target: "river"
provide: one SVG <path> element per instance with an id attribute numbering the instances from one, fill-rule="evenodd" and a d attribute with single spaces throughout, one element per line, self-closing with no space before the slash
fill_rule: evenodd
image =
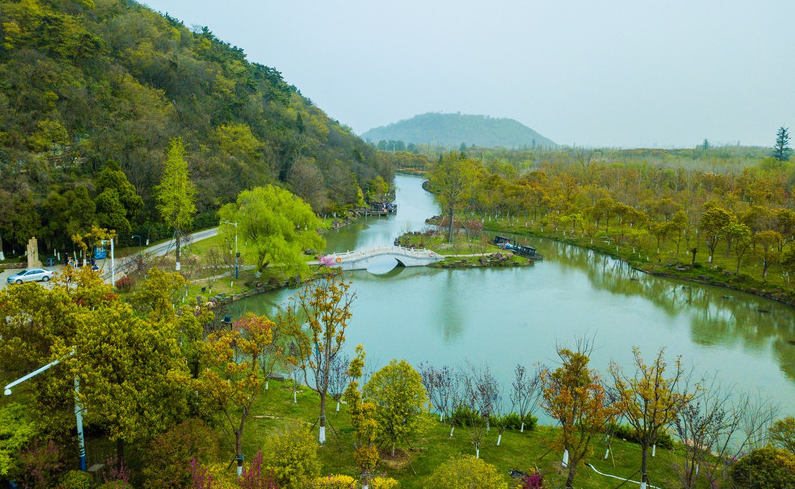
<path id="1" fill-rule="evenodd" d="M 488 365 L 503 385 L 507 399 L 514 366 L 520 362 L 529 368 L 538 362 L 554 367 L 557 363 L 556 345 L 572 346 L 575 339 L 586 336 L 595 340 L 591 366 L 604 374 L 611 359 L 626 367 L 632 367 L 632 346 L 638 346 L 648 361 L 664 346 L 670 363 L 678 355 L 701 376 L 715 372 L 723 385 L 735 385 L 742 390 L 762 393 L 782 407 L 782 415 L 795 415 L 795 317 L 791 307 L 744 293 L 641 274 L 618 260 L 581 248 L 539 238 L 528 238 L 524 240 L 546 258 L 532 267 L 464 270 L 405 268 L 379 276 L 363 270 L 352 274 L 356 298 L 351 322 L 346 332 L 346 350 L 350 355 L 357 344 L 363 344 L 371 367 L 386 365 L 392 358 L 405 359 L 415 365 L 422 362 L 459 367 L 467 361 L 477 366 Z M 400 174 L 396 178 L 398 212 L 387 218 L 368 218 L 326 235 L 328 252 L 389 243 L 402 232 L 424 229 L 424 220 L 440 212 L 431 195 L 421 188 L 422 178 Z M 235 303 L 236 316 L 247 310 L 270 315 L 297 291 L 284 290 Z"/>

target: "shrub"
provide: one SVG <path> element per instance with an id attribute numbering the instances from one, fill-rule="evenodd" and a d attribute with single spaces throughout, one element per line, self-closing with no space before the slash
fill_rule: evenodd
<path id="1" fill-rule="evenodd" d="M 398 481 L 394 479 L 386 477 L 375 477 L 370 480 L 369 489 L 398 489 L 400 485 Z"/>
<path id="2" fill-rule="evenodd" d="M 145 481 L 143 485 L 144 489 L 181 489 L 187 486 L 191 479 L 191 471 L 190 462 L 193 457 L 199 462 L 207 463 L 218 458 L 219 450 L 216 435 L 203 421 L 194 418 L 173 426 L 167 431 L 154 439 L 145 454 L 142 474 Z"/>
<path id="3" fill-rule="evenodd" d="M 732 481 L 739 487 L 756 487 L 768 489 L 790 489 L 795 486 L 795 455 L 784 450 L 772 447 L 766 447 L 750 452 L 729 468 Z"/>
<path id="4" fill-rule="evenodd" d="M 37 443 L 19 455 L 22 463 L 22 471 L 20 475 L 20 481 L 23 487 L 30 489 L 47 489 L 58 486 L 56 482 L 64 466 L 62 449 L 50 440 L 46 445 L 41 446 Z"/>
<path id="5" fill-rule="evenodd" d="M 126 482 L 122 480 L 117 480 L 113 481 L 105 482 L 96 489 L 133 489 L 133 486 Z"/>
<path id="6" fill-rule="evenodd" d="M 512 412 L 504 416 L 507 430 L 508 429 L 520 431 L 522 420 L 518 413 Z M 531 431 L 537 426 L 537 418 L 527 413 L 524 418 L 525 430 L 529 430 Z M 498 424 L 491 418 L 490 423 L 495 426 Z"/>
<path id="7" fill-rule="evenodd" d="M 478 412 L 464 405 L 460 405 L 452 412 L 452 422 L 455 427 L 463 427 L 472 426 L 481 422 L 481 417 Z"/>
<path id="8" fill-rule="evenodd" d="M 474 488 L 507 489 L 509 484 L 498 472 L 496 467 L 470 455 L 465 455 L 459 458 L 453 458 L 438 467 L 431 476 L 427 486 L 436 489 L 465 489 Z"/>
<path id="9" fill-rule="evenodd" d="M 115 286 L 116 290 L 120 292 L 127 292 L 131 290 L 135 284 L 135 280 L 131 277 L 125 276 L 120 278 L 120 279 L 116 281 Z"/>
<path id="10" fill-rule="evenodd" d="M 358 486 L 358 482 L 352 477 L 345 475 L 330 475 L 326 476 L 320 477 L 314 479 L 311 487 L 314 489 L 324 488 L 325 489 L 356 489 Z"/>
<path id="11" fill-rule="evenodd" d="M 609 427 L 609 431 L 613 431 L 614 437 L 620 438 L 633 443 L 639 443 L 639 437 L 636 429 L 628 425 L 621 425 L 611 424 Z M 656 443 L 657 447 L 664 449 L 672 449 L 674 444 L 673 439 L 668 432 L 663 431 L 659 435 Z"/>
<path id="12" fill-rule="evenodd" d="M 317 444 L 305 427 L 296 422 L 288 425 L 274 434 L 267 437 L 262 451 L 263 457 L 263 470 L 273 474 L 275 482 L 283 489 L 298 489 L 304 487 L 315 477 L 319 475 L 320 467 L 317 458 Z"/>
<path id="13" fill-rule="evenodd" d="M 90 489 L 95 487 L 95 481 L 93 476 L 86 472 L 78 470 L 71 470 L 62 478 L 58 489 Z"/>

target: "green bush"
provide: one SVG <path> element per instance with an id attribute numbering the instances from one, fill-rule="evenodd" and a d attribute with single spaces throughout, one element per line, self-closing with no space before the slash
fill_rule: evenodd
<path id="1" fill-rule="evenodd" d="M 314 489 L 356 489 L 358 486 L 358 482 L 353 477 L 345 475 L 329 475 L 320 477 L 314 479 L 311 486 Z"/>
<path id="2" fill-rule="evenodd" d="M 320 469 L 317 454 L 317 443 L 304 426 L 296 422 L 281 429 L 266 438 L 262 452 L 262 462 L 263 472 L 272 473 L 275 481 L 281 489 L 296 489 L 303 488 L 319 475 Z"/>
<path id="3" fill-rule="evenodd" d="M 519 431 L 521 428 L 522 420 L 518 413 L 510 413 L 504 416 L 504 420 L 507 429 Z M 524 418 L 524 429 L 531 431 L 536 427 L 538 419 L 530 414 L 526 414 Z M 496 418 L 490 416 L 490 423 L 493 427 L 498 425 Z"/>
<path id="4" fill-rule="evenodd" d="M 613 432 L 613 436 L 634 443 L 639 443 L 639 437 L 636 429 L 628 425 L 624 425 L 610 424 L 608 430 Z M 673 439 L 668 432 L 663 431 L 659 435 L 656 444 L 660 449 L 672 449 L 674 445 Z"/>
<path id="5" fill-rule="evenodd" d="M 101 485 L 96 489 L 133 489 L 133 486 L 127 482 L 120 480 L 110 481 Z"/>
<path id="6" fill-rule="evenodd" d="M 96 484 L 94 477 L 90 474 L 86 472 L 78 470 L 70 470 L 62 479 L 57 489 L 92 489 Z"/>
<path id="7" fill-rule="evenodd" d="M 795 487 L 795 455 L 784 450 L 772 447 L 766 447 L 750 452 L 729 468 L 730 475 L 733 482 L 739 487 L 774 489 L 790 489 Z"/>
<path id="8" fill-rule="evenodd" d="M 478 412 L 460 404 L 452 413 L 452 422 L 454 426 L 459 427 L 473 426 L 474 425 L 481 422 L 482 419 Z"/>
<path id="9" fill-rule="evenodd" d="M 190 462 L 193 457 L 200 463 L 208 463 L 219 458 L 219 448 L 216 434 L 202 421 L 198 419 L 190 419 L 172 427 L 167 431 L 154 439 L 144 455 L 142 474 L 145 481 L 143 485 L 144 489 L 182 489 L 190 483 L 191 474 L 190 469 Z"/>
<path id="10" fill-rule="evenodd" d="M 438 467 L 432 474 L 426 487 L 431 487 L 435 489 L 466 489 L 475 488 L 508 489 L 508 481 L 497 471 L 496 467 L 470 455 L 465 455 L 459 458 L 453 458 Z"/>

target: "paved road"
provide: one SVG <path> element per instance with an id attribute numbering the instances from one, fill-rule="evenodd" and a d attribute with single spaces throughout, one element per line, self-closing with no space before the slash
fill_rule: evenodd
<path id="1" fill-rule="evenodd" d="M 173 238 L 172 240 L 147 247 L 141 252 L 155 256 L 160 256 L 164 255 L 168 252 L 173 252 L 175 245 Z M 215 228 L 199 231 L 190 235 L 191 242 L 195 242 L 215 236 L 218 232 L 218 227 Z M 109 258 L 96 262 L 101 269 L 106 282 L 110 283 L 111 279 L 111 260 Z M 21 269 L 6 270 L 0 273 L 0 290 L 7 285 L 7 277 L 19 271 Z M 116 265 L 117 269 L 122 267 L 125 262 L 132 259 L 131 255 L 130 257 L 120 258 L 116 259 Z M 64 266 L 62 263 L 51 267 L 44 267 L 48 269 L 56 272 Z"/>

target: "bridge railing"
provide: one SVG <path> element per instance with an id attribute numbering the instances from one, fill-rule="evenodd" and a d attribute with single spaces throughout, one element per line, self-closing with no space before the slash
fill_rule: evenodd
<path id="1" fill-rule="evenodd" d="M 328 256 L 341 259 L 343 261 L 351 261 L 381 254 L 396 254 L 420 258 L 432 257 L 436 255 L 433 251 L 425 249 L 419 249 L 396 246 L 374 246 L 376 247 L 363 248 L 343 253 L 336 253 Z"/>

